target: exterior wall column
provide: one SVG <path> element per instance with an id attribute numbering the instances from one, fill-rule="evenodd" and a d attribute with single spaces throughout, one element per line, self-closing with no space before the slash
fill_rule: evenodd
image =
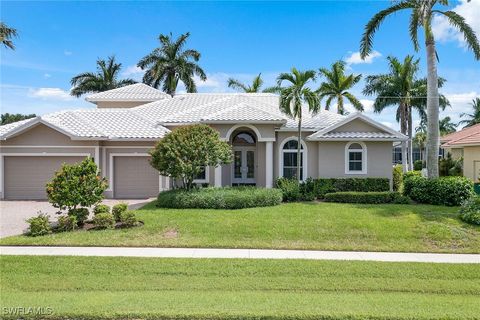
<path id="1" fill-rule="evenodd" d="M 217 165 L 219 166 L 215 167 L 214 174 L 214 186 L 217 187 L 221 187 L 222 185 L 222 169 L 221 165 Z"/>
<path id="2" fill-rule="evenodd" d="M 266 159 L 265 166 L 265 180 L 266 178 L 265 184 L 266 188 L 272 188 L 273 186 L 273 172 L 274 168 L 273 157 L 273 143 L 272 141 L 268 141 L 266 142 L 265 143 L 266 150 L 265 159 Z"/>

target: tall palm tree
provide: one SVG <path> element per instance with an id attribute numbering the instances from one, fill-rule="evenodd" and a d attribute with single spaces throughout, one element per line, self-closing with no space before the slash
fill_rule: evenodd
<path id="1" fill-rule="evenodd" d="M 71 84 L 73 87 L 70 92 L 72 96 L 79 97 L 86 93 L 92 93 L 101 92 L 129 85 L 136 83 L 136 81 L 129 79 L 125 79 L 119 80 L 118 77 L 122 64 L 115 61 L 115 56 L 110 56 L 106 61 L 102 59 L 98 59 L 96 63 L 97 65 L 97 72 L 87 72 L 81 73 L 71 79 Z"/>
<path id="2" fill-rule="evenodd" d="M 0 22 L 0 40 L 3 45 L 7 48 L 9 48 L 13 50 L 15 49 L 15 45 L 11 39 L 17 37 L 18 33 L 16 29 L 10 27 L 3 22 Z"/>
<path id="3" fill-rule="evenodd" d="M 418 146 L 420 152 L 420 156 L 423 161 L 424 156 L 423 155 L 423 149 L 425 148 L 426 140 L 426 133 L 424 132 L 417 132 L 414 137 L 413 140 L 414 144 Z"/>
<path id="4" fill-rule="evenodd" d="M 316 93 L 306 86 L 311 82 L 315 80 L 316 75 L 314 70 L 300 71 L 295 68 L 292 68 L 290 73 L 281 73 L 277 79 L 277 83 L 280 88 L 280 110 L 287 115 L 298 121 L 297 161 L 297 172 L 296 176 L 299 181 L 301 180 L 301 145 L 302 123 L 302 107 L 305 103 L 308 107 L 308 110 L 314 114 L 319 112 L 321 108 L 319 99 Z M 289 86 L 281 87 L 284 82 L 287 82 Z"/>
<path id="5" fill-rule="evenodd" d="M 466 119 L 459 122 L 459 126 L 465 124 L 466 127 L 472 126 L 480 123 L 480 99 L 478 96 L 477 98 L 473 99 L 471 105 L 473 109 L 473 113 L 470 114 L 466 113 L 462 113 L 461 115 L 462 119 L 463 117 L 467 117 L 470 119 Z"/>
<path id="6" fill-rule="evenodd" d="M 445 17 L 449 24 L 459 30 L 463 36 L 467 47 L 473 51 L 476 59 L 480 61 L 480 45 L 475 33 L 462 16 L 453 11 L 445 11 L 439 10 L 437 5 L 449 6 L 449 0 L 402 0 L 400 1 L 395 1 L 392 6 L 377 13 L 372 18 L 367 24 L 360 45 L 360 54 L 363 59 L 367 57 L 372 51 L 374 35 L 386 17 L 403 10 L 407 10 L 411 11 L 409 27 L 410 37 L 413 43 L 415 50 L 419 51 L 418 29 L 423 28 L 424 32 L 427 60 L 427 67 L 428 71 L 427 78 L 427 117 L 428 121 L 427 144 L 427 174 L 429 178 L 435 178 L 439 177 L 438 162 L 439 136 L 439 100 L 437 66 L 437 53 L 435 47 L 435 41 L 431 24 L 433 17 L 437 15 Z"/>
<path id="7" fill-rule="evenodd" d="M 337 106 L 337 111 L 340 115 L 345 113 L 344 106 L 344 97 L 359 111 L 363 111 L 363 104 L 352 94 L 348 90 L 360 81 L 362 75 L 356 75 L 352 74 L 348 75 L 345 74 L 345 67 L 346 65 L 344 61 L 338 61 L 331 65 L 331 69 L 321 68 L 319 70 L 319 74 L 325 76 L 326 81 L 322 82 L 317 92 L 321 101 L 325 98 L 327 98 L 326 102 L 325 109 L 329 110 L 332 101 L 336 98 Z"/>
<path id="8" fill-rule="evenodd" d="M 406 135 L 409 134 L 409 139 L 408 146 L 411 151 L 411 144 L 412 134 L 408 127 L 409 121 L 409 115 L 411 108 L 411 102 L 416 73 L 418 69 L 419 60 L 414 60 L 413 56 L 407 55 L 402 63 L 396 58 L 391 56 L 387 57 L 390 71 L 387 74 L 373 75 L 366 77 L 366 85 L 362 92 L 366 95 L 377 95 L 373 104 L 374 111 L 379 113 L 389 106 L 398 106 L 397 111 L 397 119 L 400 123 L 401 132 Z M 407 158 L 407 142 L 403 140 L 402 145 L 402 156 L 403 172 L 408 171 Z"/>
<path id="9" fill-rule="evenodd" d="M 241 91 L 247 93 L 256 93 L 260 92 L 269 93 L 274 93 L 279 92 L 279 88 L 277 86 L 265 88 L 266 89 L 261 90 L 261 88 L 264 82 L 262 78 L 261 77 L 261 73 L 259 73 L 253 80 L 251 85 L 247 85 L 234 78 L 229 78 L 228 81 L 228 87 L 229 87 L 238 91 Z"/>
<path id="10" fill-rule="evenodd" d="M 161 85 L 163 91 L 173 96 L 176 91 L 178 83 L 180 80 L 185 86 L 188 93 L 197 92 L 197 88 L 194 79 L 195 74 L 203 81 L 207 79 L 206 75 L 202 68 L 197 63 L 201 56 L 198 51 L 191 49 L 183 49 L 191 33 L 187 32 L 174 39 L 172 34 L 167 35 L 159 34 L 160 47 L 155 48 L 153 51 L 144 57 L 138 62 L 137 66 L 146 71 L 143 78 L 143 82 L 157 88 Z"/>

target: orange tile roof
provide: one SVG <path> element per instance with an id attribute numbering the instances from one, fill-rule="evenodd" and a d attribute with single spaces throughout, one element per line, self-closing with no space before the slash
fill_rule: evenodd
<path id="1" fill-rule="evenodd" d="M 460 131 L 452 133 L 441 138 L 441 142 L 443 147 L 451 147 L 463 145 L 473 145 L 480 144 L 480 124 L 477 124 L 470 127 L 465 128 Z"/>

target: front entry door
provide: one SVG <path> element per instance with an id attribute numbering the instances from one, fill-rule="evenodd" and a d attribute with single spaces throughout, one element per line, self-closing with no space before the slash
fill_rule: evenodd
<path id="1" fill-rule="evenodd" d="M 255 168 L 255 148 L 249 147 L 240 147 L 236 146 L 234 149 L 233 174 L 233 178 L 232 180 L 233 184 L 255 184 L 255 175 L 256 177 Z"/>

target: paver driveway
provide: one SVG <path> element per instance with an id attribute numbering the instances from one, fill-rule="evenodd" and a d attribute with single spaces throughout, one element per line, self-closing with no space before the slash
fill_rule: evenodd
<path id="1" fill-rule="evenodd" d="M 52 221 L 56 221 L 56 213 L 57 209 L 51 206 L 51 204 L 46 201 L 0 201 L 0 237 L 3 237 L 20 234 L 26 231 L 28 224 L 24 221 L 32 216 L 36 216 L 39 211 L 50 215 Z M 117 203 L 124 202 L 128 203 L 130 209 L 134 209 L 140 207 L 154 199 L 117 200 L 113 199 L 105 199 L 103 203 L 111 206 Z"/>

